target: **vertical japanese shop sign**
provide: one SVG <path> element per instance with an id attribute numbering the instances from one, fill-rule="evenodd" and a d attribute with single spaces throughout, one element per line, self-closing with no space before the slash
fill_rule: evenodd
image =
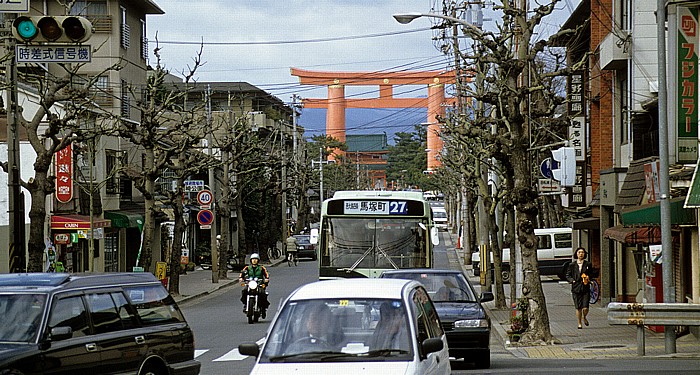
<path id="1" fill-rule="evenodd" d="M 581 71 L 577 71 L 569 77 L 567 86 L 568 114 L 570 119 L 570 123 L 568 133 L 569 146 L 575 148 L 576 166 L 576 183 L 571 188 L 569 192 L 569 207 L 586 207 L 585 190 L 587 182 L 585 177 L 587 172 L 586 163 L 586 123 L 584 107 L 584 73 Z"/>
<path id="2" fill-rule="evenodd" d="M 698 9 L 678 7 L 678 34 L 677 59 L 678 63 L 677 86 L 677 148 L 678 162 L 695 163 L 698 159 L 698 71 L 698 35 L 697 31 L 698 25 Z"/>
<path id="3" fill-rule="evenodd" d="M 72 179 L 73 167 L 73 162 L 72 147 L 70 143 L 67 147 L 57 152 L 55 157 L 56 173 L 56 180 L 55 184 L 56 190 L 56 198 L 60 203 L 69 203 L 73 197 L 73 183 Z"/>

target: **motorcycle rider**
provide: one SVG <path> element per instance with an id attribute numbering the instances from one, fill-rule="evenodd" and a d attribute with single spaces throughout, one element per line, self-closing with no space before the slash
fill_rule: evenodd
<path id="1" fill-rule="evenodd" d="M 250 257 L 251 264 L 244 267 L 239 276 L 239 281 L 242 282 L 248 279 L 252 279 L 257 277 L 262 288 L 262 292 L 259 296 L 259 300 L 262 311 L 261 317 L 265 318 L 266 314 L 266 310 L 269 306 L 269 302 L 268 302 L 264 287 L 269 284 L 269 275 L 265 267 L 259 264 L 260 258 L 258 253 L 253 253 Z M 246 308 L 246 304 L 248 293 L 248 287 L 243 287 L 242 292 L 241 301 L 243 305 L 243 312 L 247 313 Z"/>

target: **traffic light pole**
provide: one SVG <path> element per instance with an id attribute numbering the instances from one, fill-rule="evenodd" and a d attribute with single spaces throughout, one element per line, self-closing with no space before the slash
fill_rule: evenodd
<path id="1" fill-rule="evenodd" d="M 9 211 L 9 229 L 10 233 L 9 254 L 9 273 L 26 272 L 26 251 L 22 235 L 25 231 L 20 229 L 20 225 L 24 225 L 23 205 L 21 200 L 20 177 L 19 138 L 17 115 L 17 72 L 15 58 L 15 38 L 8 37 L 5 44 L 6 50 L 11 57 L 6 60 L 6 67 L 7 107 L 7 141 L 8 163 Z M 11 30 L 11 23 L 16 14 L 5 14 L 4 21 L 5 31 Z"/>

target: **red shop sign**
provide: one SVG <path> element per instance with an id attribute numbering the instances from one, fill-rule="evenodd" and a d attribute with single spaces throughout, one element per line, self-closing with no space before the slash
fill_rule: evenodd
<path id="1" fill-rule="evenodd" d="M 73 161 L 72 146 L 70 143 L 67 147 L 57 152 L 55 157 L 56 173 L 56 180 L 55 184 L 56 190 L 55 194 L 58 201 L 62 203 L 69 203 L 73 197 L 73 183 L 72 179 L 73 169 Z"/>
<path id="2" fill-rule="evenodd" d="M 70 234 L 66 233 L 58 233 L 54 235 L 54 239 L 56 244 L 69 244 L 71 239 Z"/>

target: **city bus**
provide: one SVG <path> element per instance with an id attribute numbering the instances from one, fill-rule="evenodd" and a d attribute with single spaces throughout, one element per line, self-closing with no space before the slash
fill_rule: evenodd
<path id="1" fill-rule="evenodd" d="M 311 242 L 316 243 L 319 256 L 319 279 L 370 277 L 378 277 L 384 270 L 408 268 L 433 268 L 433 246 L 439 243 L 438 232 L 433 223 L 429 204 L 423 197 L 421 192 L 411 191 L 340 191 L 322 203 L 320 228 L 311 230 Z"/>

